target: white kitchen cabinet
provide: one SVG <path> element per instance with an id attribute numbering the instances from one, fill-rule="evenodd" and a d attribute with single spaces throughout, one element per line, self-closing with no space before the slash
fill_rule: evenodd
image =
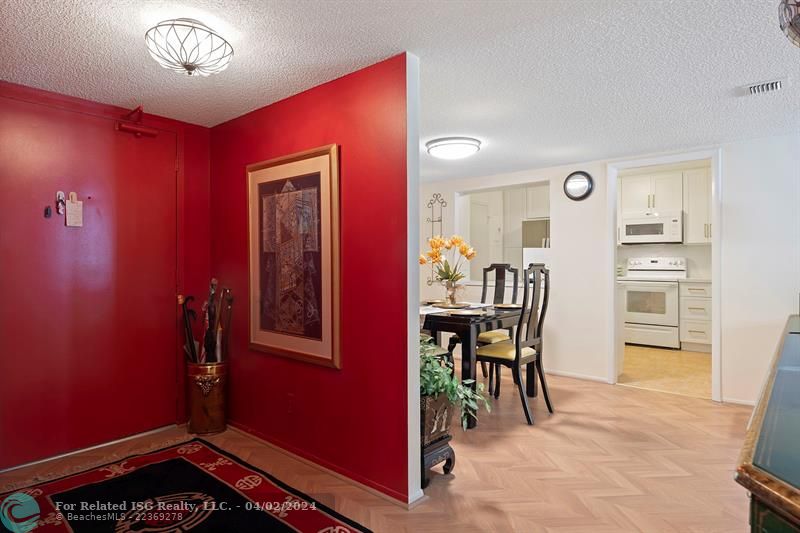
<path id="1" fill-rule="evenodd" d="M 680 298 L 684 297 L 695 298 L 699 297 L 704 298 L 711 298 L 711 284 L 707 282 L 680 281 Z"/>
<path id="2" fill-rule="evenodd" d="M 681 172 L 664 172 L 664 173 L 653 174 L 652 189 L 651 208 L 660 211 L 681 211 L 683 208 L 683 177 Z"/>
<path id="3" fill-rule="evenodd" d="M 522 250 L 522 224 L 526 214 L 526 196 L 523 189 L 512 189 L 503 191 L 503 200 L 504 204 L 503 221 L 502 253 L 503 261 L 517 267 L 521 264 Z M 487 266 L 487 263 L 482 266 Z"/>
<path id="4" fill-rule="evenodd" d="M 624 177 L 620 179 L 620 204 L 622 213 L 631 212 L 646 212 L 650 207 L 650 201 L 652 190 L 652 178 L 649 176 L 636 176 Z"/>
<path id="5" fill-rule="evenodd" d="M 712 340 L 712 311 L 711 284 L 706 282 L 693 282 L 689 280 L 679 282 L 679 293 L 680 317 L 679 330 L 682 349 L 701 351 L 709 351 Z"/>
<path id="6" fill-rule="evenodd" d="M 482 279 L 482 266 L 502 262 L 504 229 L 504 197 L 502 191 L 490 191 L 479 193 L 469 194 L 470 205 L 469 210 L 469 242 L 478 252 L 482 260 L 470 263 L 470 279 Z"/>
<path id="7" fill-rule="evenodd" d="M 712 242 L 711 229 L 711 208 L 712 196 L 710 172 L 708 168 L 687 170 L 683 174 L 683 200 L 685 213 L 684 226 L 684 243 L 689 244 L 707 244 Z"/>
<path id="8" fill-rule="evenodd" d="M 701 320 L 710 321 L 712 312 L 711 307 L 711 298 L 689 297 L 682 297 L 680 300 L 680 315 L 681 319 L 694 320 Z"/>
<path id="9" fill-rule="evenodd" d="M 681 211 L 683 207 L 683 177 L 680 171 L 674 172 L 660 172 L 649 174 L 620 177 L 620 197 L 621 213 L 638 213 L 658 211 Z"/>
<path id="10" fill-rule="evenodd" d="M 550 203 L 549 198 L 550 192 L 549 187 L 549 183 L 526 187 L 525 202 L 526 206 L 525 211 L 525 219 L 549 218 L 550 214 Z"/>
<path id="11" fill-rule="evenodd" d="M 520 194 L 522 191 L 518 190 L 507 190 L 503 191 L 503 248 L 522 248 L 522 222 L 525 217 L 526 204 L 524 195 Z"/>
<path id="12" fill-rule="evenodd" d="M 682 343 L 690 343 L 704 345 L 710 345 L 712 341 L 711 321 L 680 320 L 680 339 Z"/>

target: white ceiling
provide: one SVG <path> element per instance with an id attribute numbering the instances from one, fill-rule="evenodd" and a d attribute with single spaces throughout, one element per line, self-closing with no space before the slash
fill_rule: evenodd
<path id="1" fill-rule="evenodd" d="M 269 1 L 203 0 L 182 2 L 115 0 L 0 0 L 0 79 L 127 107 L 144 104 L 145 111 L 203 125 L 214 125 L 408 49 L 421 60 L 422 109 L 421 140 L 448 135 L 472 135 L 486 142 L 478 155 L 461 161 L 441 161 L 422 155 L 422 179 L 475 176 L 800 131 L 800 49 L 790 44 L 777 27 L 777 0 L 701 0 L 417 1 L 293 0 Z M 161 68 L 149 57 L 142 38 L 147 29 L 160 20 L 177 17 L 197 18 L 223 34 L 234 46 L 236 57 L 228 70 L 214 77 L 190 79 Z M 790 84 L 781 93 L 756 97 L 739 97 L 735 88 L 754 82 L 788 77 Z"/>

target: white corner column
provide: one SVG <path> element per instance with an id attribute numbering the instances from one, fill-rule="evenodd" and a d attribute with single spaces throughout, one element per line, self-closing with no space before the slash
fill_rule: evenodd
<path id="1" fill-rule="evenodd" d="M 408 432 L 408 502 L 410 504 L 424 497 L 421 487 L 420 410 L 419 377 L 419 323 L 420 271 L 417 259 L 419 255 L 420 215 L 419 197 L 420 193 L 419 156 L 420 85 L 419 80 L 419 60 L 414 54 L 406 53 L 407 155 L 407 258 L 408 354 L 407 374 L 408 416 L 407 426 Z"/>

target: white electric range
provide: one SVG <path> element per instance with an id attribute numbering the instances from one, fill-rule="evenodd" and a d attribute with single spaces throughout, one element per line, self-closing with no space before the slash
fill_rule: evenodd
<path id="1" fill-rule="evenodd" d="M 687 278 L 687 262 L 685 257 L 642 257 L 629 259 L 627 263 L 627 274 L 617 278 L 617 283 L 623 290 L 625 343 L 630 343 L 672 348 L 680 348 L 679 323 L 679 293 L 678 280 Z"/>

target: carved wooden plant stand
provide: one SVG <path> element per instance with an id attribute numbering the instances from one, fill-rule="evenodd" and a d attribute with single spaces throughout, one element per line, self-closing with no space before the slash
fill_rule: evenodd
<path id="1" fill-rule="evenodd" d="M 421 401 L 421 435 L 422 453 L 421 470 L 422 475 L 421 479 L 423 489 L 429 484 L 428 470 L 438 464 L 444 462 L 443 472 L 448 475 L 453 470 L 455 463 L 455 452 L 449 444 L 452 437 L 449 433 L 450 429 L 453 407 L 444 393 L 437 396 L 422 396 Z"/>

